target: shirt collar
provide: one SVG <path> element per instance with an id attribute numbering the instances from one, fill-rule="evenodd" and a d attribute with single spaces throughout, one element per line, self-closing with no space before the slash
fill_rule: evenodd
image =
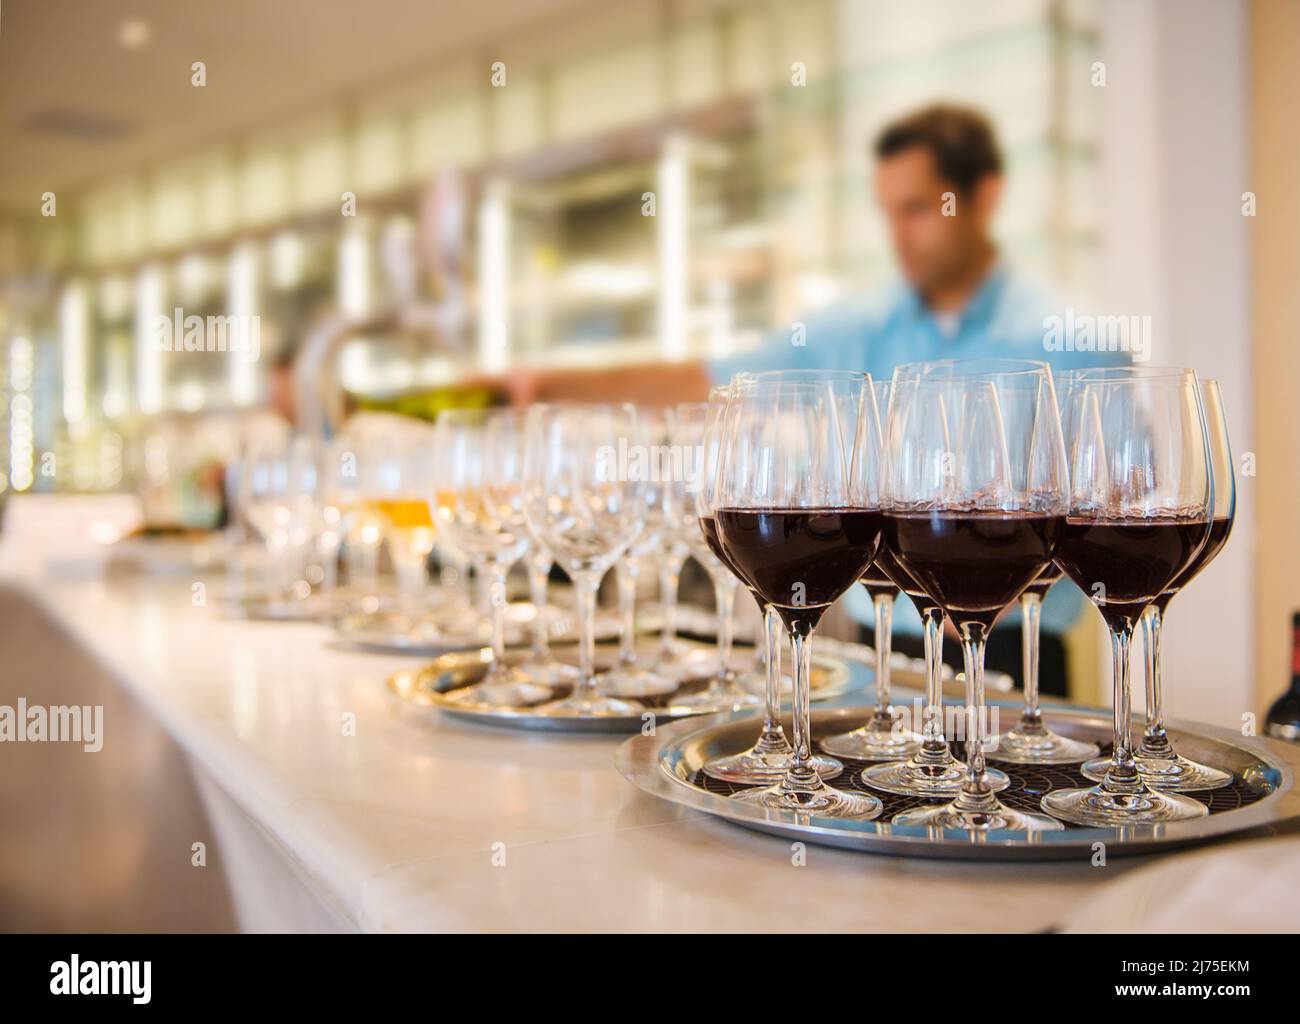
<path id="1" fill-rule="evenodd" d="M 978 288 L 961 310 L 958 319 L 958 334 L 976 325 L 987 324 L 993 317 L 995 308 L 1005 286 L 1007 275 L 1005 264 L 999 259 L 992 265 Z M 923 320 L 931 325 L 935 323 L 934 316 L 925 306 L 918 291 L 910 286 L 905 286 L 902 306 L 910 317 Z"/>

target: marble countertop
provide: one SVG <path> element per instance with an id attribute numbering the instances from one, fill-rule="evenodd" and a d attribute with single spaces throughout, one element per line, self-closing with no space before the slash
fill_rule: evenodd
<path id="1" fill-rule="evenodd" d="M 136 697 L 194 760 L 284 853 L 310 889 L 347 923 L 363 930 L 661 931 L 750 930 L 832 931 L 1035 930 L 1050 928 L 1139 861 L 1114 857 L 1107 866 L 907 860 L 808 846 L 803 865 L 796 867 L 789 842 L 727 824 L 645 795 L 622 778 L 612 764 L 619 737 L 525 733 L 465 724 L 403 706 L 385 689 L 386 676 L 419 660 L 342 650 L 320 624 L 249 622 L 227 616 L 212 601 L 197 607 L 190 577 L 117 579 L 91 573 L 51 572 L 31 558 L 5 557 L 0 579 L 24 588 Z M 214 575 L 206 593 L 217 594 L 222 580 Z"/>

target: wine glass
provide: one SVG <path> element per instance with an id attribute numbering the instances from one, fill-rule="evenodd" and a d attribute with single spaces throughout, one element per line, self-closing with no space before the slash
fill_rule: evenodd
<path id="1" fill-rule="evenodd" d="M 892 619 L 894 602 L 901 590 L 896 580 L 901 575 L 887 547 L 882 544 L 874 561 L 859 582 L 871 597 L 874 617 L 875 677 L 876 701 L 871 716 L 865 724 L 851 731 L 822 739 L 821 746 L 828 754 L 865 760 L 904 760 L 919 751 L 923 737 L 902 726 L 898 715 L 890 703 L 892 636 Z M 873 381 L 877 409 L 888 410 L 891 382 Z"/>
<path id="2" fill-rule="evenodd" d="M 636 410 L 630 405 L 543 404 L 532 407 L 526 415 L 523 510 L 530 532 L 549 550 L 571 578 L 578 603 L 580 676 L 568 698 L 542 706 L 553 713 L 581 715 L 626 714 L 642 710 L 640 703 L 604 693 L 594 670 L 594 641 L 597 592 L 604 573 L 636 538 L 644 525 L 644 483 L 619 456 L 644 443 Z"/>
<path id="3" fill-rule="evenodd" d="M 944 611 L 907 572 L 883 541 L 874 564 L 910 598 L 922 619 L 926 680 L 921 747 L 905 761 L 896 760 L 868 767 L 862 774 L 863 781 L 872 788 L 900 795 L 947 800 L 960 794 L 968 769 L 967 764 L 954 755 L 946 739 L 943 706 L 943 669 Z M 911 424 L 916 439 L 906 447 L 892 446 L 882 439 L 882 452 L 894 460 L 888 470 L 903 478 L 913 478 L 929 468 L 934 451 L 952 451 L 945 416 L 934 416 Z M 933 364 L 901 366 L 892 381 L 891 394 L 907 381 L 938 370 Z M 1000 792 L 1010 786 L 1010 779 L 998 769 L 985 768 L 984 780 L 993 792 Z M 888 427 L 888 403 L 884 415 Z M 905 459 L 914 464 L 903 467 Z"/>
<path id="4" fill-rule="evenodd" d="M 1041 607 L 1047 593 L 1063 576 L 1062 570 L 1052 562 L 1020 596 L 1024 706 L 1014 728 L 995 737 L 991 758 L 1003 762 L 1025 764 L 1062 764 L 1083 762 L 1098 755 L 1099 749 L 1096 744 L 1063 736 L 1052 731 L 1044 724 L 1039 703 L 1039 654 Z"/>
<path id="5" fill-rule="evenodd" d="M 728 568 L 751 593 L 763 618 L 764 714 L 758 738 L 752 746 L 738 753 L 714 758 L 706 762 L 703 770 L 707 775 L 727 782 L 750 785 L 770 785 L 783 779 L 789 768 L 793 750 L 780 721 L 781 681 L 779 655 L 782 625 L 779 613 L 728 563 Z M 703 421 L 702 478 L 699 490 L 701 500 L 696 505 L 700 512 L 700 524 L 707 538 L 712 536 L 717 557 L 725 563 L 726 553 L 717 540 L 716 512 L 719 450 L 727 429 L 727 417 L 737 409 L 730 404 L 731 388 L 713 388 L 707 405 L 679 405 L 678 416 L 685 423 Z M 814 770 L 824 779 L 834 778 L 844 770 L 842 764 L 833 758 L 813 753 L 811 760 Z"/>
<path id="6" fill-rule="evenodd" d="M 931 368 L 900 368 L 886 421 L 883 494 L 885 543 L 905 572 L 945 612 L 961 636 L 966 680 L 966 771 L 959 794 L 949 803 L 904 811 L 894 817 L 894 824 L 973 831 L 1061 829 L 1060 823 L 1044 816 L 1017 811 L 1001 803 L 985 761 L 984 657 L 988 633 L 997 617 L 1049 564 L 1064 523 L 1066 484 L 1059 418 L 1050 375 L 1044 363 L 1010 367 L 958 360 Z"/>
<path id="7" fill-rule="evenodd" d="M 435 542 L 435 524 L 430 499 L 436 491 L 434 460 L 430 458 L 435 427 L 423 421 L 395 417 L 394 425 L 384 438 L 368 445 L 362 469 L 367 513 L 379 524 L 397 580 L 398 608 L 411 616 L 421 616 L 429 610 L 432 596 L 426 564 Z"/>
<path id="8" fill-rule="evenodd" d="M 658 555 L 661 612 L 663 621 L 658 656 L 653 663 L 656 671 L 680 682 L 700 675 L 700 651 L 686 649 L 677 640 L 678 602 L 680 575 L 691 550 L 688 541 L 699 529 L 693 505 L 687 487 L 687 473 L 673 475 L 661 490 L 661 544 Z M 683 448 L 678 442 L 678 418 L 680 406 L 663 412 L 664 436 L 671 450 L 681 459 L 694 454 L 694 449 Z"/>
<path id="9" fill-rule="evenodd" d="M 1162 623 L 1169 602 L 1218 555 L 1230 534 L 1235 514 L 1236 487 L 1232 455 L 1220 388 L 1216 380 L 1202 379 L 1199 384 L 1209 449 L 1214 500 L 1208 538 L 1189 564 L 1168 587 L 1148 607 L 1142 616 L 1146 669 L 1146 720 L 1144 734 L 1135 754 L 1138 769 L 1147 785 L 1177 792 L 1204 791 L 1229 785 L 1233 778 L 1231 774 L 1186 758 L 1175 751 L 1165 729 L 1160 658 Z M 1094 781 L 1103 779 L 1109 766 L 1109 759 L 1102 759 L 1083 765 L 1083 774 Z M 1126 368 L 1133 373 L 1158 373 L 1160 368 Z"/>
<path id="10" fill-rule="evenodd" d="M 245 457 L 241 485 L 243 515 L 260 539 L 267 553 L 270 589 L 267 598 L 269 605 L 301 602 L 309 596 L 311 587 L 304 577 L 310 541 L 314 533 L 315 501 L 319 468 L 315 449 L 308 437 L 298 436 L 285 440 L 269 440 L 253 445 Z"/>
<path id="11" fill-rule="evenodd" d="M 1097 606 L 1111 633 L 1114 731 L 1114 748 L 1101 782 L 1091 787 L 1051 791 L 1042 800 L 1042 808 L 1060 819 L 1082 825 L 1112 827 L 1190 819 L 1208 814 L 1207 806 L 1191 798 L 1149 788 L 1138 769 L 1131 746 L 1129 658 L 1133 630 L 1145 611 L 1193 561 L 1208 536 L 1213 499 L 1209 450 L 1197 379 L 1191 370 L 1134 374 L 1081 371 L 1062 374 L 1062 409 L 1071 478 L 1069 512 L 1055 561 Z"/>
<path id="12" fill-rule="evenodd" d="M 783 778 L 771 786 L 738 792 L 733 798 L 772 810 L 866 820 L 879 816 L 883 805 L 873 796 L 834 789 L 823 781 L 812 758 L 809 693 L 812 636 L 826 609 L 860 577 L 875 555 L 880 538 L 878 425 L 869 375 L 855 378 L 734 382 L 719 448 L 715 517 L 717 534 L 728 563 L 781 618 L 791 641 L 793 668 L 793 753 Z"/>
<path id="13" fill-rule="evenodd" d="M 511 568 L 525 552 L 529 544 L 522 499 L 523 455 L 522 427 L 514 411 L 450 410 L 441 413 L 435 426 L 432 456 L 438 468 L 439 492 L 431 504 L 436 505 L 437 525 L 455 545 L 482 565 L 488 584 L 493 661 L 486 677 L 465 692 L 476 701 L 499 706 L 524 706 L 538 703 L 554 695 L 550 687 L 539 684 L 505 663 L 506 581 Z"/>
<path id="14" fill-rule="evenodd" d="M 646 444 L 638 455 L 644 455 L 643 527 L 619 560 L 615 570 L 621 623 L 619 648 L 616 664 L 602 675 L 601 684 L 605 692 L 615 696 L 636 698 L 669 694 L 678 688 L 680 680 L 641 663 L 636 650 L 635 614 L 638 583 L 645 560 L 659 548 L 664 530 L 664 498 L 673 470 L 666 435 L 667 425 L 662 412 L 638 407 L 638 418 Z"/>
<path id="15" fill-rule="evenodd" d="M 714 388 L 710 394 L 711 402 L 678 405 L 674 449 L 683 453 L 683 465 L 688 454 L 693 455 L 696 480 L 683 480 L 681 500 L 683 517 L 687 520 L 686 540 L 692 555 L 708 574 L 714 586 L 717 624 L 717 667 L 709 686 L 702 691 L 675 698 L 673 704 L 688 707 L 738 708 L 757 705 L 759 699 L 738 678 L 731 665 L 734 633 L 734 611 L 740 576 L 729 565 L 719 538 L 707 481 L 718 465 L 721 413 L 726 409 L 725 390 Z"/>

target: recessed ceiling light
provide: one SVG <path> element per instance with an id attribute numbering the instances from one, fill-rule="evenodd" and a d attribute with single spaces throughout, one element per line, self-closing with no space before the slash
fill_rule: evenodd
<path id="1" fill-rule="evenodd" d="M 121 46 L 128 49 L 138 49 L 146 45 L 150 38 L 150 27 L 144 20 L 137 18 L 131 18 L 122 22 L 118 30 L 118 40 Z"/>

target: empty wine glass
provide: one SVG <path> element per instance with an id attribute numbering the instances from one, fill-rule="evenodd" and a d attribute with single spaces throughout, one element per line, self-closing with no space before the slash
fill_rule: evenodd
<path id="1" fill-rule="evenodd" d="M 823 781 L 813 762 L 810 721 L 811 638 L 825 610 L 857 580 L 876 554 L 881 524 L 878 497 L 879 444 L 874 432 L 878 419 L 861 411 L 874 405 L 870 379 L 865 373 L 855 380 L 766 381 L 734 382 L 719 452 L 715 516 L 717 534 L 728 564 L 780 615 L 791 641 L 793 668 L 793 754 L 784 776 L 773 786 L 742 791 L 733 798 L 773 810 L 866 820 L 879 815 L 883 806 L 874 796 L 834 789 Z"/>
<path id="2" fill-rule="evenodd" d="M 571 578 L 578 604 L 580 634 L 579 657 L 581 674 L 568 698 L 542 706 L 555 713 L 582 715 L 625 714 L 642 709 L 637 701 L 610 696 L 601 690 L 594 666 L 594 639 L 597 591 L 603 574 L 630 545 L 644 526 L 644 484 L 619 456 L 644 443 L 636 411 L 631 405 L 544 404 L 532 407 L 526 417 L 523 508 L 530 531 L 549 550 Z"/>
<path id="3" fill-rule="evenodd" d="M 713 389 L 711 402 L 678 405 L 676 420 L 676 446 L 682 453 L 697 453 L 695 464 L 700 470 L 697 479 L 683 483 L 683 515 L 693 522 L 694 530 L 687 530 L 687 542 L 693 556 L 707 572 L 714 586 L 717 623 L 717 669 L 707 689 L 675 699 L 676 704 L 689 707 L 741 707 L 758 705 L 758 698 L 738 678 L 731 665 L 734 634 L 734 606 L 741 577 L 727 564 L 725 553 L 720 544 L 706 481 L 718 464 L 720 437 L 717 428 L 726 405 L 724 389 Z"/>
<path id="4" fill-rule="evenodd" d="M 621 624 L 619 649 L 616 664 L 602 675 L 601 684 L 605 692 L 614 696 L 638 698 L 670 694 L 678 688 L 680 680 L 641 662 L 636 649 L 636 598 L 642 565 L 660 546 L 664 532 L 665 490 L 673 470 L 670 455 L 666 466 L 662 464 L 668 451 L 666 433 L 667 425 L 662 412 L 638 407 L 638 418 L 645 441 L 644 454 L 643 527 L 618 561 L 615 571 Z"/>
<path id="5" fill-rule="evenodd" d="M 1109 827 L 1190 819 L 1208 814 L 1206 806 L 1194 799 L 1149 788 L 1138 769 L 1131 745 L 1130 647 L 1133 630 L 1145 611 L 1191 563 L 1207 538 L 1213 502 L 1208 442 L 1195 373 L 1182 371 L 1116 375 L 1098 370 L 1062 374 L 1062 409 L 1071 478 L 1069 512 L 1055 561 L 1095 604 L 1111 633 L 1114 731 L 1114 748 L 1101 781 L 1093 787 L 1051 791 L 1042 800 L 1043 808 L 1060 819 L 1082 825 Z"/>
<path id="6" fill-rule="evenodd" d="M 972 831 L 1060 829 L 1060 823 L 1041 815 L 1022 813 L 1001 803 L 985 759 L 984 656 L 988 633 L 997 617 L 1049 564 L 1064 521 L 1066 482 L 1059 418 L 1050 375 L 1044 363 L 1010 367 L 978 361 L 953 361 L 927 372 L 905 367 L 896 372 L 885 434 L 884 540 L 904 571 L 946 614 L 961 635 L 966 679 L 966 772 L 960 791 L 950 803 L 900 812 L 894 824 Z"/>
<path id="7" fill-rule="evenodd" d="M 243 515 L 259 537 L 267 552 L 269 580 L 269 603 L 301 602 L 309 596 L 311 588 L 305 577 L 309 545 L 314 532 L 318 467 L 315 450 L 309 439 L 299 436 L 286 441 L 270 440 L 253 445 L 245 456 L 241 487 Z"/>
<path id="8" fill-rule="evenodd" d="M 506 581 L 511 568 L 527 550 L 529 539 L 523 513 L 523 437 L 518 417 L 512 411 L 450 410 L 439 415 L 432 443 L 441 491 L 436 499 L 437 525 L 457 547 L 476 559 L 483 568 L 488 582 L 493 660 L 486 677 L 467 691 L 476 701 L 501 706 L 526 706 L 551 698 L 553 691 L 505 664 Z"/>

